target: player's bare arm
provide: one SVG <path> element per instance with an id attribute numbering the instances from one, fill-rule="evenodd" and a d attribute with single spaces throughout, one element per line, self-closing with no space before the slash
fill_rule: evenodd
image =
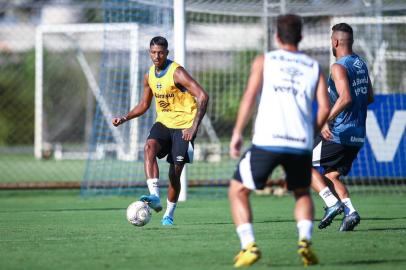
<path id="1" fill-rule="evenodd" d="M 144 74 L 144 91 L 143 96 L 141 100 L 131 111 L 127 113 L 127 115 L 120 118 L 113 118 L 113 122 L 112 120 L 113 125 L 117 127 L 125 122 L 137 117 L 143 114 L 147 111 L 151 104 L 152 98 L 153 96 L 152 91 L 148 83 L 148 74 Z"/>
<path id="2" fill-rule="evenodd" d="M 263 74 L 264 56 L 260 55 L 254 60 L 251 68 L 251 72 L 249 77 L 246 89 L 242 99 L 240 103 L 239 111 L 237 117 L 230 144 L 230 156 L 233 158 L 238 158 L 239 156 L 243 141 L 242 135 L 243 131 L 253 114 L 255 106 L 256 98 L 261 89 L 263 81 Z"/>
<path id="3" fill-rule="evenodd" d="M 330 109 L 329 99 L 327 90 L 327 86 L 325 78 L 322 72 L 320 72 L 318 84 L 316 91 L 316 99 L 318 106 L 317 116 L 316 121 L 315 129 L 316 132 L 320 131 L 326 122 L 329 115 Z"/>
<path id="4" fill-rule="evenodd" d="M 331 121 L 347 107 L 352 101 L 351 95 L 350 93 L 349 82 L 346 69 L 342 66 L 338 64 L 333 64 L 331 68 L 331 74 L 333 79 L 339 96 L 336 102 L 333 107 L 332 107 L 328 117 L 327 122 Z M 329 128 L 328 123 L 322 128 L 321 132 L 322 136 L 326 139 L 332 139 L 332 134 Z"/>
<path id="5" fill-rule="evenodd" d="M 204 90 L 186 71 L 183 67 L 178 67 L 174 74 L 174 79 L 175 83 L 179 84 L 186 88 L 190 94 L 196 98 L 197 110 L 195 118 L 191 127 L 183 130 L 182 132 L 183 134 L 182 138 L 188 141 L 192 140 L 197 131 L 200 124 L 206 112 L 209 96 Z"/>

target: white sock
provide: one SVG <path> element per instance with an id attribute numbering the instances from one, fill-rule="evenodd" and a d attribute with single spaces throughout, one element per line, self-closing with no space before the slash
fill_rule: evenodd
<path id="1" fill-rule="evenodd" d="M 299 236 L 299 240 L 304 239 L 311 240 L 313 226 L 313 222 L 310 220 L 301 220 L 297 223 L 297 227 Z"/>
<path id="2" fill-rule="evenodd" d="M 147 183 L 150 194 L 159 197 L 159 179 L 157 178 L 150 178 L 152 179 L 147 179 Z"/>
<path id="3" fill-rule="evenodd" d="M 346 217 L 347 216 L 351 214 L 356 211 L 351 202 L 350 198 L 346 198 L 341 200 L 344 204 L 345 205 L 344 209 L 344 213 Z"/>
<path id="4" fill-rule="evenodd" d="M 330 207 L 334 205 L 338 202 L 338 200 L 330 190 L 329 187 L 326 187 L 320 191 L 319 194 L 320 196 L 324 201 L 327 207 Z"/>
<path id="5" fill-rule="evenodd" d="M 167 204 L 166 213 L 165 211 L 164 217 L 167 216 L 171 217 L 172 218 L 173 218 L 177 203 L 169 202 L 171 201 L 167 200 Z"/>
<path id="6" fill-rule="evenodd" d="M 247 247 L 247 246 L 255 241 L 253 229 L 253 227 L 251 223 L 240 224 L 236 229 L 236 231 L 240 239 L 241 247 L 241 249 L 243 249 Z"/>

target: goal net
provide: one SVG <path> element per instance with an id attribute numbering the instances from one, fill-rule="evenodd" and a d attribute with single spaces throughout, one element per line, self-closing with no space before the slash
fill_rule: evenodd
<path id="1" fill-rule="evenodd" d="M 128 122 L 116 128 L 111 123 L 113 117 L 122 117 L 138 103 L 143 94 L 143 77 L 151 64 L 148 53 L 149 43 L 151 38 L 158 35 L 166 36 L 170 44 L 172 44 L 172 11 L 169 1 L 162 1 L 160 6 L 141 3 L 134 1 L 103 1 L 103 14 L 105 25 L 120 28 L 120 24 L 128 24 L 137 26 L 137 33 L 132 42 L 126 37 L 114 38 L 104 32 L 100 77 L 100 94 L 107 101 L 105 105 L 111 113 L 107 118 L 101 103 L 96 104 L 89 152 L 91 153 L 87 161 L 84 179 L 82 186 L 82 191 L 88 193 L 97 192 L 113 188 L 116 193 L 131 187 L 145 186 L 145 181 L 143 161 L 143 148 L 150 129 L 155 120 L 155 112 L 154 103 L 151 104 L 151 108 L 141 117 Z M 168 169 L 162 166 L 161 174 L 166 175 Z M 105 153 L 101 158 L 97 157 L 99 152 Z M 168 50 L 173 51 L 171 46 Z"/>
<path id="2" fill-rule="evenodd" d="M 338 22 L 347 22 L 355 28 L 355 51 L 366 59 L 377 96 L 376 101 L 369 109 L 366 143 L 354 164 L 350 175 L 345 180 L 353 190 L 379 187 L 380 190 L 402 190 L 405 186 L 405 111 L 405 66 L 404 17 L 359 16 L 348 17 L 366 9 L 365 3 L 353 3 L 343 6 L 340 0 L 323 3 L 302 5 L 295 1 L 220 1 L 186 1 L 186 68 L 209 93 L 210 101 L 205 121 L 199 131 L 196 141 L 194 165 L 188 167 L 189 185 L 225 186 L 232 175 L 237 162 L 228 157 L 228 146 L 239 104 L 250 70 L 251 61 L 266 48 L 276 48 L 272 37 L 276 15 L 282 12 L 298 13 L 304 17 L 304 31 L 300 49 L 319 61 L 325 74 L 328 74 L 332 59 L 330 45 L 331 25 Z M 128 44 L 127 40 L 112 40 L 105 34 L 99 82 L 102 95 L 113 103 L 108 104 L 113 115 L 122 115 L 132 108 L 131 93 L 135 90 L 137 99 L 142 91 L 142 77 L 151 65 L 147 51 L 150 39 L 157 35 L 165 36 L 169 42 L 169 58 L 173 58 L 173 1 L 151 1 L 131 0 L 124 1 L 104 0 L 104 24 L 133 23 L 138 24 L 137 55 L 137 85 L 130 83 L 129 47 L 119 52 L 109 49 L 112 43 Z M 101 187 L 112 186 L 124 191 L 129 187 L 145 185 L 143 162 L 143 143 L 155 117 L 154 107 L 137 120 L 139 128 L 133 129 L 138 134 L 133 134 L 128 123 L 112 130 L 110 121 L 105 118 L 101 104 L 96 103 L 92 132 L 83 190 L 92 191 Z M 117 148 L 124 144 L 128 150 L 127 139 L 135 136 L 139 142 L 137 150 L 126 158 L 121 158 Z M 167 180 L 168 166 L 160 160 L 160 179 Z M 245 147 L 249 147 L 249 140 L 252 133 L 252 121 L 245 131 Z M 283 169 L 279 169 L 269 178 L 280 179 L 284 177 Z M 100 147 L 105 149 L 103 159 L 95 158 Z M 122 142 L 118 141 L 113 130 L 122 134 Z"/>
<path id="3" fill-rule="evenodd" d="M 126 61 L 128 73 L 119 77 L 121 81 L 137 87 L 138 49 L 137 43 L 138 24 L 119 24 L 115 25 L 97 24 L 72 24 L 70 25 L 42 25 L 37 28 L 36 37 L 36 84 L 35 107 L 35 156 L 39 159 L 53 157 L 58 160 L 86 160 L 89 156 L 93 159 L 102 159 L 110 147 L 107 143 L 92 149 L 88 148 L 96 107 L 100 109 L 101 118 L 109 121 L 114 113 L 113 108 L 122 106 L 112 106 L 118 99 L 103 94 L 99 82 L 103 75 L 100 71 L 100 66 L 103 61 L 103 44 L 109 44 L 108 50 L 110 55 L 114 54 Z M 121 159 L 136 158 L 137 137 L 125 136 L 128 132 L 137 128 L 138 122 L 133 122 L 129 130 L 121 133 L 111 128 L 113 138 L 121 144 L 117 149 L 118 154 Z M 126 100 L 132 103 L 137 102 L 136 91 L 130 88 L 125 90 Z M 116 43 L 110 44 L 108 40 L 120 40 L 124 44 Z M 116 62 L 118 68 L 124 64 Z M 63 85 L 59 82 L 64 79 Z"/>

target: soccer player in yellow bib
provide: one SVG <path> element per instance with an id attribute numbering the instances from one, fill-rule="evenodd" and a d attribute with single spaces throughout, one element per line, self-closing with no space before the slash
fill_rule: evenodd
<path id="1" fill-rule="evenodd" d="M 159 191 L 159 171 L 157 159 L 167 156 L 167 160 L 170 164 L 169 175 L 169 184 L 167 196 L 167 208 L 162 220 L 162 225 L 174 225 L 174 214 L 181 187 L 180 176 L 185 163 L 191 163 L 193 156 L 193 144 L 198 128 L 206 110 L 209 97 L 202 87 L 191 77 L 183 67 L 167 58 L 169 52 L 167 39 L 158 35 L 151 40 L 149 53 L 153 64 L 144 77 L 144 92 L 141 101 L 126 115 L 112 120 L 113 125 L 117 127 L 125 122 L 142 115 L 147 111 L 151 104 L 152 98 L 155 97 L 155 101 L 157 117 L 155 123 L 151 129 L 144 148 L 144 167 L 150 194 L 141 196 L 140 200 L 146 202 L 157 212 L 162 210 Z"/>

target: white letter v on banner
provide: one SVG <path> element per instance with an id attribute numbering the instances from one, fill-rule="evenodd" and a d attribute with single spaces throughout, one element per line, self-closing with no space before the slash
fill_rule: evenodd
<path id="1" fill-rule="evenodd" d="M 392 162 L 395 155 L 399 145 L 404 133 L 406 125 L 406 111 L 402 110 L 395 111 L 387 133 L 386 138 L 384 138 L 375 115 L 373 111 L 369 110 L 368 111 L 366 123 L 366 133 L 367 137 L 377 161 L 380 162 Z"/>

